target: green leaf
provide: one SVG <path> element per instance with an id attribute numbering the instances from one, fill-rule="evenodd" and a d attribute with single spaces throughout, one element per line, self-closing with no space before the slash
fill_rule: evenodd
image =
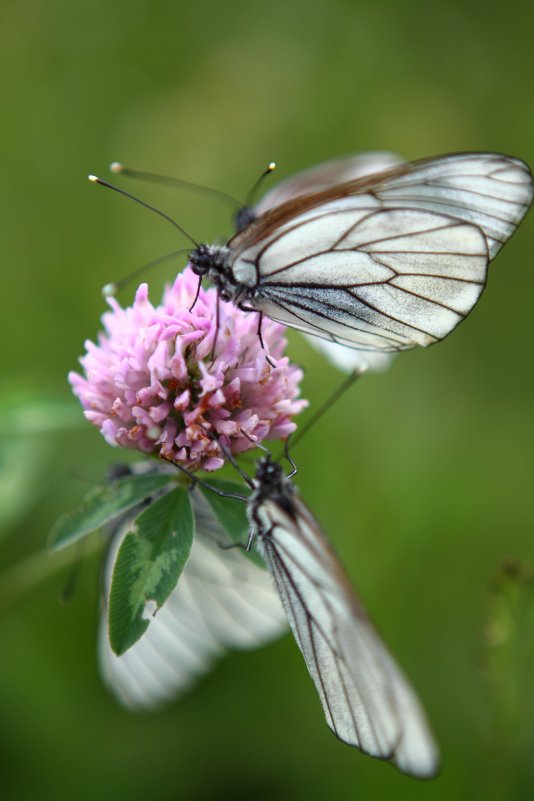
<path id="1" fill-rule="evenodd" d="M 248 542 L 250 527 L 246 513 L 246 505 L 235 499 L 222 497 L 213 492 L 206 486 L 199 485 L 215 517 L 232 542 L 244 545 Z M 217 489 L 228 493 L 248 496 L 250 492 L 249 488 L 245 488 L 239 484 L 222 480 L 210 480 L 209 484 Z M 265 568 L 265 564 L 257 552 L 253 549 L 249 551 L 243 550 L 243 554 L 252 560 L 256 565 Z"/>
<path id="2" fill-rule="evenodd" d="M 116 655 L 121 655 L 137 641 L 148 627 L 150 620 L 145 611 L 147 602 L 154 601 L 158 610 L 174 589 L 190 554 L 194 533 L 194 520 L 188 493 L 185 488 L 179 487 L 162 496 L 139 515 L 120 546 L 113 572 L 109 604 L 109 633 L 111 646 Z"/>
<path id="3" fill-rule="evenodd" d="M 141 475 L 129 476 L 95 488 L 88 494 L 80 507 L 62 516 L 52 529 L 49 540 L 49 547 L 55 550 L 62 548 L 80 539 L 144 500 L 152 494 L 174 480 L 173 474 L 150 473 Z"/>

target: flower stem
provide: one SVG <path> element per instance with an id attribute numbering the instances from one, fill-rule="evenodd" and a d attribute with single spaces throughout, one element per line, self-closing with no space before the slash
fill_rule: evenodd
<path id="1" fill-rule="evenodd" d="M 98 551 L 102 546 L 102 541 L 100 537 L 89 537 L 85 541 L 83 550 L 79 550 L 76 555 L 72 549 L 66 549 L 54 552 L 44 550 L 20 560 L 8 568 L 0 577 L 0 616 L 4 613 L 14 604 L 37 586 L 73 564 L 76 559 L 84 558 Z"/>

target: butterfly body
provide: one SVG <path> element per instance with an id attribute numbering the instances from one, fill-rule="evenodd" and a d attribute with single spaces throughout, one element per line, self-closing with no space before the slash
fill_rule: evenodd
<path id="1" fill-rule="evenodd" d="M 254 489 L 247 506 L 247 512 L 252 534 L 252 539 L 256 538 L 257 544 L 261 552 L 262 542 L 270 534 L 268 525 L 261 515 L 262 504 L 269 499 L 274 501 L 283 508 L 291 517 L 294 511 L 293 500 L 296 490 L 290 479 L 286 477 L 280 465 L 276 462 L 271 461 L 269 457 L 259 459 L 256 469 L 256 477 L 254 481 Z"/>
<path id="2" fill-rule="evenodd" d="M 401 164 L 371 175 L 353 178 L 325 188 L 327 171 L 322 167 L 321 179 L 305 180 L 306 173 L 268 201 L 247 214 L 251 221 L 224 246 L 201 246 L 191 253 L 192 269 L 200 276 L 208 276 L 224 299 L 303 331 L 356 349 L 388 352 L 433 344 L 448 335 L 476 304 L 486 283 L 488 263 L 517 227 L 533 199 L 533 179 L 527 166 L 518 159 L 491 153 L 465 153 Z M 336 162 L 335 177 L 343 176 L 342 162 Z"/>

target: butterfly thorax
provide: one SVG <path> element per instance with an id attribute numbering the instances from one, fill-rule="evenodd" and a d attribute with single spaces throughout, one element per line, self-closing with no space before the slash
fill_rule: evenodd
<path id="1" fill-rule="evenodd" d="M 276 462 L 272 462 L 270 457 L 264 457 L 258 461 L 254 483 L 254 489 L 248 503 L 247 513 L 255 536 L 261 541 L 265 537 L 269 536 L 271 524 L 269 514 L 264 510 L 268 501 L 281 508 L 292 519 L 295 515 L 295 506 L 292 498 L 296 491 L 294 487 L 286 476 L 281 466 Z"/>
<path id="2" fill-rule="evenodd" d="M 230 250 L 227 246 L 201 244 L 190 253 L 189 261 L 193 272 L 200 277 L 206 277 L 213 284 L 222 300 L 237 303 L 243 300 L 244 286 L 235 279 L 230 262 Z"/>

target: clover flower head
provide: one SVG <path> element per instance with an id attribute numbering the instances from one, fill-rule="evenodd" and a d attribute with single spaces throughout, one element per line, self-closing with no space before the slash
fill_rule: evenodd
<path id="1" fill-rule="evenodd" d="M 69 380 L 85 411 L 86 418 L 98 428 L 109 443 L 157 455 L 190 469 L 216 470 L 225 463 L 219 442 L 235 454 L 253 447 L 267 437 L 284 439 L 296 428 L 293 419 L 308 403 L 298 397 L 302 371 L 285 356 L 284 326 L 263 318 L 262 335 L 272 365 L 268 362 L 257 333 L 258 323 L 257 315 L 241 311 L 232 304 L 218 301 L 215 289 L 199 289 L 197 301 L 198 279 L 188 267 L 165 291 L 162 304 L 154 307 L 149 299 L 147 284 L 141 284 L 132 306 L 123 309 L 114 298 L 107 299 L 112 309 L 102 316 L 104 332 L 99 335 L 97 344 L 87 340 L 85 354 L 80 360 L 84 375 L 70 372 Z"/>

